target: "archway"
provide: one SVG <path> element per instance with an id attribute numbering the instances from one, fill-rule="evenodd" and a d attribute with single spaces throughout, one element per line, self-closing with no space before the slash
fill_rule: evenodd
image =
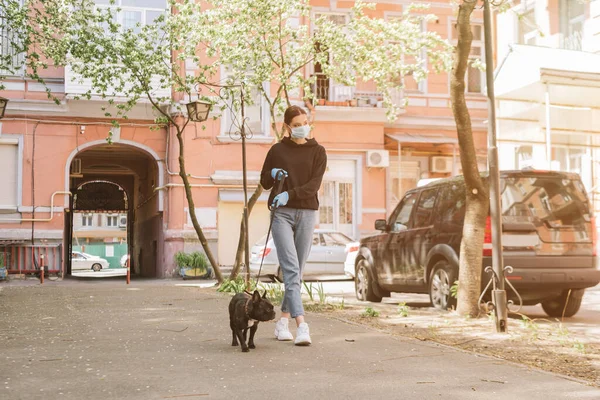
<path id="1" fill-rule="evenodd" d="M 133 276 L 154 277 L 161 275 L 159 269 L 162 250 L 162 192 L 156 189 L 163 183 L 162 165 L 155 153 L 135 142 L 110 144 L 102 141 L 80 147 L 80 151 L 72 153 L 68 162 L 68 177 L 69 189 L 73 194 L 69 208 L 72 212 L 66 214 L 65 227 L 65 242 L 67 246 L 67 274 L 71 274 L 74 227 L 89 225 L 99 238 L 106 241 L 106 245 L 98 244 L 105 252 L 106 258 L 110 256 L 114 258 L 115 243 L 122 244 L 123 238 L 127 245 L 127 253 L 130 257 L 131 271 Z M 121 230 L 126 230 L 124 239 Z"/>

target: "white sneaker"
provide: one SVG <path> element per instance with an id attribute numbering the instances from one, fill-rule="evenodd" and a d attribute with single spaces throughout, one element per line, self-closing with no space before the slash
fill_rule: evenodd
<path id="1" fill-rule="evenodd" d="M 278 341 L 289 341 L 293 340 L 293 336 L 289 330 L 289 320 L 286 318 L 281 318 L 276 324 L 274 334 Z"/>
<path id="2" fill-rule="evenodd" d="M 300 346 L 307 346 L 311 344 L 311 340 L 309 331 L 309 327 L 307 323 L 302 323 L 298 326 L 297 331 L 297 335 L 295 341 L 295 345 Z"/>

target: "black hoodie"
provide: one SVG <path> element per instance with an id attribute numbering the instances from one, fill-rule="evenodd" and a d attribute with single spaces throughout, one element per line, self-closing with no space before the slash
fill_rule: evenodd
<path id="1" fill-rule="evenodd" d="M 287 191 L 289 195 L 289 200 L 286 206 L 290 208 L 319 210 L 318 193 L 327 164 L 326 152 L 323 146 L 319 145 L 315 139 L 308 139 L 305 144 L 297 144 L 288 137 L 284 137 L 282 141 L 272 146 L 267 155 L 261 173 L 261 185 L 267 190 L 273 188 L 275 181 L 271 175 L 272 168 L 280 168 L 288 172 L 288 176 L 284 181 L 283 191 Z M 268 205 L 272 204 L 275 194 L 273 191 L 269 197 Z"/>

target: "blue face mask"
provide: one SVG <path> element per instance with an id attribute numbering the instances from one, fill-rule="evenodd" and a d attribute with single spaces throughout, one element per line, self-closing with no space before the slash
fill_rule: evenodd
<path id="1" fill-rule="evenodd" d="M 296 127 L 291 129 L 291 136 L 292 138 L 301 139 L 308 137 L 310 130 L 310 126 L 308 125 L 302 125 L 304 126 Z"/>

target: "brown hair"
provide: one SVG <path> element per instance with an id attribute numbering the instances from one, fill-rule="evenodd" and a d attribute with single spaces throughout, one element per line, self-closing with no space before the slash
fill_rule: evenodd
<path id="1" fill-rule="evenodd" d="M 307 115 L 306 111 L 300 107 L 295 105 L 294 105 L 287 108 L 284 114 L 284 122 L 288 131 L 291 123 L 294 118 L 300 115 Z"/>

